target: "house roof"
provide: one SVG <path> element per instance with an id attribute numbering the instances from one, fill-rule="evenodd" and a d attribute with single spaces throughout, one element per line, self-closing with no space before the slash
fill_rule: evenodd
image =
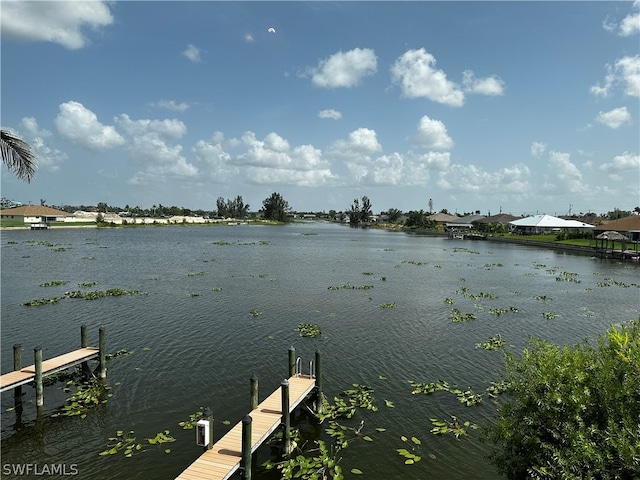
<path id="1" fill-rule="evenodd" d="M 509 223 L 515 226 L 526 227 L 555 228 L 594 228 L 593 225 L 573 220 L 567 220 L 547 215 L 536 215 L 509 222 Z"/>
<path id="2" fill-rule="evenodd" d="M 430 220 L 432 220 L 436 222 L 452 222 L 456 221 L 460 219 L 460 217 L 443 213 L 437 213 L 426 217 Z"/>
<path id="3" fill-rule="evenodd" d="M 602 225 L 595 227 L 595 230 L 600 231 L 617 231 L 621 232 L 640 231 L 640 215 L 632 215 L 623 218 L 607 222 Z"/>
<path id="4" fill-rule="evenodd" d="M 47 216 L 51 217 L 58 216 L 71 216 L 68 212 L 61 211 L 50 207 L 38 205 L 23 205 L 23 206 L 7 209 L 0 210 L 0 216 Z"/>
<path id="5" fill-rule="evenodd" d="M 512 222 L 510 221 L 516 220 L 523 217 L 519 217 L 508 214 L 496 214 L 498 215 L 489 216 L 479 220 L 479 222 L 485 224 L 494 223 L 498 224 L 503 223 L 501 224 Z"/>

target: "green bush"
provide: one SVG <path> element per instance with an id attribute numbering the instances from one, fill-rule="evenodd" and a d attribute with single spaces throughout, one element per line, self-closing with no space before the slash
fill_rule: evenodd
<path id="1" fill-rule="evenodd" d="M 498 409 L 498 420 L 488 427 L 488 437 L 497 447 L 490 460 L 509 479 L 640 479 L 640 318 L 628 326 L 612 327 L 598 339 L 597 345 L 593 346 L 586 341 L 574 347 L 562 347 L 539 340 L 532 340 L 520 359 L 507 354 L 508 395 L 510 399 Z"/>

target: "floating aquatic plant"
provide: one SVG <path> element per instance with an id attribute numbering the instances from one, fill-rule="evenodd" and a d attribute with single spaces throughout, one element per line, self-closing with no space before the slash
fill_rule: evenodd
<path id="1" fill-rule="evenodd" d="M 42 287 L 46 287 L 59 286 L 64 285 L 68 283 L 68 281 L 58 280 L 53 280 L 55 281 L 47 282 L 43 283 L 38 286 Z"/>
<path id="2" fill-rule="evenodd" d="M 313 324 L 307 323 L 300 323 L 296 328 L 296 329 L 302 337 L 316 337 L 321 335 L 321 330 L 319 326 Z"/>
<path id="3" fill-rule="evenodd" d="M 257 310 L 254 309 L 249 312 L 251 316 L 256 317 L 262 314 L 263 313 Z"/>
<path id="4" fill-rule="evenodd" d="M 384 304 L 380 304 L 380 307 L 385 309 L 392 308 L 396 307 L 396 303 L 382 303 Z"/>
<path id="5" fill-rule="evenodd" d="M 453 308 L 450 313 L 449 318 L 452 323 L 457 323 L 474 320 L 477 318 L 475 314 L 469 313 L 463 314 L 458 308 Z"/>
<path id="6" fill-rule="evenodd" d="M 205 272 L 201 271 L 199 272 L 191 272 L 187 274 L 187 276 L 192 277 L 198 276 L 202 276 L 205 275 Z"/>
<path id="7" fill-rule="evenodd" d="M 504 347 L 505 343 L 502 339 L 499 333 L 496 337 L 490 337 L 488 341 L 482 343 L 478 343 L 474 346 L 478 349 L 490 350 L 494 350 L 499 349 Z"/>
<path id="8" fill-rule="evenodd" d="M 94 281 L 90 282 L 86 282 L 80 283 L 77 285 L 82 288 L 87 288 L 92 287 L 98 284 L 98 282 Z"/>
<path id="9" fill-rule="evenodd" d="M 416 463 L 420 461 L 422 457 L 409 451 L 409 450 L 405 448 L 401 448 L 396 450 L 401 456 L 405 458 L 404 464 L 411 465 Z M 411 447 L 412 451 L 415 451 L 415 447 L 420 445 L 423 443 L 416 437 L 412 435 L 411 440 L 413 444 Z M 409 439 L 404 435 L 400 437 L 401 441 L 402 441 L 408 444 Z"/>
<path id="10" fill-rule="evenodd" d="M 458 420 L 456 416 L 451 415 L 451 421 L 447 422 L 432 418 L 430 420 L 433 426 L 430 432 L 437 435 L 440 435 L 452 432 L 457 440 L 461 436 L 467 436 L 467 428 L 476 429 L 480 427 L 468 421 L 461 424 Z"/>
<path id="11" fill-rule="evenodd" d="M 555 319 L 559 315 L 553 312 L 544 312 L 540 315 L 544 318 L 547 319 Z"/>
<path id="12" fill-rule="evenodd" d="M 65 297 L 53 297 L 51 298 L 46 298 L 34 300 L 29 301 L 21 304 L 21 305 L 26 306 L 39 306 L 47 304 L 52 304 L 57 303 L 60 299 Z"/>
<path id="13" fill-rule="evenodd" d="M 105 396 L 111 396 L 107 393 L 111 388 L 96 378 L 92 378 L 78 384 L 72 380 L 68 381 L 65 387 L 65 391 L 69 392 L 72 386 L 76 385 L 76 391 L 67 399 L 65 404 L 59 412 L 52 414 L 52 417 L 65 416 L 79 416 L 83 419 L 86 418 L 86 413 L 90 408 L 100 404 L 106 403 Z"/>

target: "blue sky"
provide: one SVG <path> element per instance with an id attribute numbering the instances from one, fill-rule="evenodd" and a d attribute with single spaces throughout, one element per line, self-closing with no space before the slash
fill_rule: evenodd
<path id="1" fill-rule="evenodd" d="M 618 208 L 629 211 L 640 204 L 640 2 L 216 2 L 202 1 L 45 2 L 1 0 L 1 123 L 31 143 L 40 161 L 35 179 L 27 185 L 2 168 L 1 195 L 25 203 L 88 205 L 100 203 L 148 208 L 156 204 L 214 211 L 216 198 L 241 196 L 256 211 L 273 191 L 281 193 L 295 211 L 346 210 L 355 197 L 368 196 L 376 213 L 390 208 L 427 211 L 430 198 L 436 211 L 529 214 L 603 213 Z"/>

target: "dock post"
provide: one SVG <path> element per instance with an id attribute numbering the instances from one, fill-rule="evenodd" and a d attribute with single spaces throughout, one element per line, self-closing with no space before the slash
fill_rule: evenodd
<path id="1" fill-rule="evenodd" d="M 289 378 L 294 376 L 296 371 L 296 353 L 295 349 L 292 345 L 288 351 L 289 374 Z"/>
<path id="2" fill-rule="evenodd" d="M 99 377 L 101 379 L 105 379 L 107 370 L 106 365 L 106 345 L 105 332 L 105 328 L 101 326 L 99 329 L 99 366 L 100 370 Z"/>
<path id="3" fill-rule="evenodd" d="M 87 328 L 86 324 L 82 324 L 81 327 L 81 348 L 85 348 L 88 346 L 87 337 Z"/>
<path id="4" fill-rule="evenodd" d="M 214 420 L 213 413 L 210 407 L 206 407 L 203 412 L 203 418 L 209 422 L 209 436 L 208 445 L 204 446 L 205 451 L 213 449 L 214 440 L 213 442 L 214 430 Z"/>
<path id="5" fill-rule="evenodd" d="M 252 455 L 251 451 L 252 443 L 251 437 L 252 433 L 252 417 L 248 414 L 242 421 L 242 448 L 241 467 L 243 471 L 242 476 L 243 480 L 251 480 L 251 469 Z"/>
<path id="6" fill-rule="evenodd" d="M 259 398 L 258 389 L 259 384 L 258 383 L 258 377 L 254 374 L 250 380 L 250 410 L 254 410 L 258 407 L 259 401 L 258 403 Z"/>
<path id="7" fill-rule="evenodd" d="M 22 368 L 22 345 L 17 343 L 13 345 L 13 371 L 20 371 Z M 22 391 L 22 386 L 19 386 L 14 389 L 14 402 L 16 407 L 21 403 Z"/>
<path id="8" fill-rule="evenodd" d="M 282 415 L 284 450 L 285 455 L 289 455 L 291 451 L 291 428 L 290 409 L 289 386 L 289 381 L 285 379 L 281 384 L 281 393 Z"/>
<path id="9" fill-rule="evenodd" d="M 35 380 L 36 388 L 36 405 L 40 410 L 43 406 L 43 382 L 42 359 L 42 347 L 37 345 L 34 349 Z"/>
<path id="10" fill-rule="evenodd" d="M 315 356 L 315 369 L 316 381 L 315 379 L 316 387 L 316 413 L 321 413 L 322 411 L 323 386 L 322 377 L 322 359 L 320 351 L 316 349 Z"/>

